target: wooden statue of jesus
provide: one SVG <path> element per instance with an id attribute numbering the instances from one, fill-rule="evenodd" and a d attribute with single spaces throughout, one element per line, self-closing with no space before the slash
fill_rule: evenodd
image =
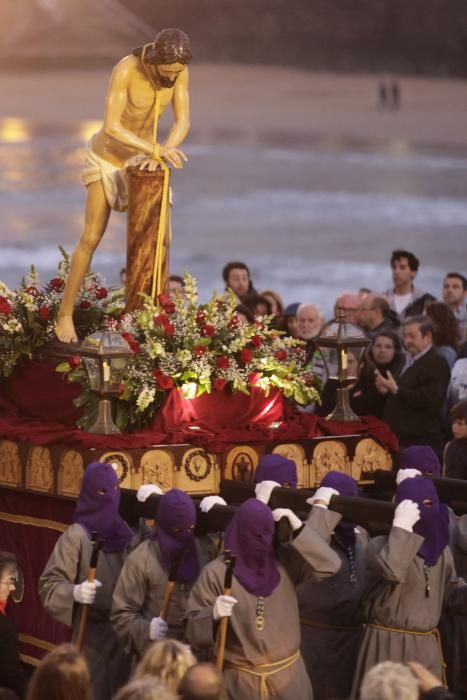
<path id="1" fill-rule="evenodd" d="M 130 199 L 134 198 L 133 211 L 141 217 L 141 197 L 145 198 L 144 185 L 153 182 L 158 190 L 154 195 L 161 208 L 156 218 L 165 238 L 168 218 L 167 204 L 168 196 L 168 164 L 180 169 L 188 158 L 178 148 L 189 131 L 188 63 L 192 60 L 189 37 L 180 29 L 164 29 L 158 33 L 153 43 L 134 50 L 132 54 L 122 59 L 114 68 L 107 95 L 103 127 L 89 141 L 82 178 L 87 188 L 87 198 L 84 229 L 72 256 L 70 269 L 56 323 L 56 337 L 63 342 L 77 342 L 77 338 L 72 318 L 75 301 L 94 252 L 106 229 L 111 209 L 126 211 L 128 207 L 129 177 L 133 180 L 130 189 Z M 152 291 L 161 291 L 161 280 L 167 272 L 168 242 L 160 240 L 155 243 L 155 255 L 160 258 L 151 261 L 153 275 L 159 275 L 157 285 Z M 159 117 L 170 103 L 173 109 L 174 123 L 163 144 L 157 144 L 157 125 Z M 143 240 L 129 241 L 128 251 L 138 252 Z M 129 274 L 130 290 L 132 277 L 137 281 L 139 270 L 130 270 Z M 134 218 L 129 223 L 130 228 L 142 230 Z M 143 178 L 133 177 L 136 169 L 142 172 Z M 138 254 L 132 258 L 138 262 Z"/>

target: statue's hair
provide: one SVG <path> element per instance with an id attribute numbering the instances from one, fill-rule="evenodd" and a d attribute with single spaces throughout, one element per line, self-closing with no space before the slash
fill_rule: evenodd
<path id="1" fill-rule="evenodd" d="M 419 694 L 419 689 L 417 680 L 409 668 L 403 664 L 390 661 L 386 661 L 378 664 L 369 670 L 364 676 L 360 691 L 360 696 L 361 700 L 418 700 Z"/>
<path id="2" fill-rule="evenodd" d="M 163 681 L 170 690 L 176 692 L 182 678 L 188 669 L 196 663 L 196 659 L 192 653 L 190 647 L 176 640 L 170 639 L 156 641 L 149 647 L 136 668 L 133 678 L 138 679 L 149 676 L 157 678 Z"/>
<path id="3" fill-rule="evenodd" d="M 175 28 L 167 28 L 160 31 L 156 36 L 152 44 L 147 45 L 145 53 L 145 61 L 152 64 L 161 65 L 169 65 L 175 63 L 186 65 L 190 63 L 192 59 L 191 44 L 188 35 L 182 30 Z M 138 47 L 133 50 L 133 55 L 141 57 L 144 47 Z"/>

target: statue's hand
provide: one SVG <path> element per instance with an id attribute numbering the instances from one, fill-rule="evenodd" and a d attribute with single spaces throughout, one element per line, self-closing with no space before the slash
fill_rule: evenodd
<path id="1" fill-rule="evenodd" d="M 184 152 L 176 148 L 167 147 L 160 145 L 159 156 L 167 161 L 176 168 L 182 168 L 184 163 L 188 161 L 188 159 Z"/>
<path id="2" fill-rule="evenodd" d="M 154 159 L 150 157 L 142 157 L 137 163 L 133 163 L 138 167 L 139 170 L 145 170 L 150 172 L 154 172 L 160 165 L 159 161 Z"/>

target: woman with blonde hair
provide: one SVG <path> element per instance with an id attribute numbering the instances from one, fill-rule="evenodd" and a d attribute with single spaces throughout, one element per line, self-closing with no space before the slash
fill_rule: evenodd
<path id="1" fill-rule="evenodd" d="M 59 646 L 44 657 L 36 669 L 31 679 L 28 689 L 26 700 L 92 700 L 92 695 L 88 668 L 84 657 L 73 644 L 64 644 Z"/>
<path id="2" fill-rule="evenodd" d="M 134 680 L 149 676 L 161 679 L 170 690 L 177 692 L 181 680 L 189 668 L 198 662 L 188 646 L 174 639 L 167 639 L 156 642 L 149 647 L 138 665 L 133 676 Z"/>
<path id="3" fill-rule="evenodd" d="M 177 700 L 178 696 L 161 681 L 154 678 L 146 677 L 139 679 L 130 681 L 128 684 L 122 687 L 114 698 L 114 700 Z"/>

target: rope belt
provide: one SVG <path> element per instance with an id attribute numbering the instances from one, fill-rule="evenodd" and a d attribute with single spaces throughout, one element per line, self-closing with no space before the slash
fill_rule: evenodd
<path id="1" fill-rule="evenodd" d="M 405 629 L 394 628 L 372 623 L 367 623 L 368 628 L 380 629 L 384 631 L 393 632 L 414 636 L 420 636 L 424 637 L 433 636 L 437 643 L 441 662 L 442 678 L 443 685 L 447 688 L 446 665 L 443 653 L 439 630 L 435 628 L 428 631 L 417 631 Z"/>
<path id="2" fill-rule="evenodd" d="M 362 625 L 348 626 L 335 625 L 316 622 L 302 618 L 300 618 L 300 623 L 304 625 L 316 628 L 322 629 L 342 631 L 358 631 L 362 630 L 363 626 Z"/>
<path id="3" fill-rule="evenodd" d="M 147 48 L 151 44 L 146 44 L 143 48 L 141 58 L 141 62 L 146 76 L 153 87 L 155 92 L 155 102 L 153 128 L 152 142 L 153 148 L 152 158 L 158 161 L 159 165 L 163 172 L 163 185 L 161 199 L 161 205 L 157 235 L 153 267 L 153 273 L 151 291 L 151 298 L 154 300 L 163 290 L 162 268 L 163 258 L 164 242 L 167 225 L 169 200 L 169 192 L 170 170 L 168 166 L 160 156 L 160 145 L 157 140 L 157 135 L 160 112 L 160 91 L 154 81 L 144 61 Z"/>
<path id="4" fill-rule="evenodd" d="M 224 667 L 230 668 L 247 673 L 253 676 L 260 678 L 260 696 L 261 700 L 266 700 L 270 694 L 267 682 L 268 677 L 281 671 L 285 670 L 293 665 L 300 657 L 300 652 L 299 650 L 291 656 L 281 660 L 271 663 L 254 666 L 242 666 L 226 662 Z"/>

